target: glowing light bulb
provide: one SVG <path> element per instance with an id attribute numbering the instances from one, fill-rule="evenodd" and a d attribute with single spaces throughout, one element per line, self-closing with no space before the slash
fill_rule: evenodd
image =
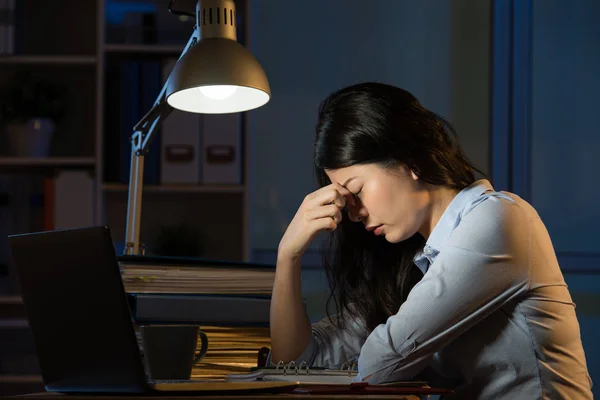
<path id="1" fill-rule="evenodd" d="M 234 94 L 238 87 L 231 85 L 214 85 L 212 86 L 203 86 L 199 88 L 200 92 L 205 96 L 211 99 L 216 100 L 222 100 L 226 99 L 230 97 Z"/>

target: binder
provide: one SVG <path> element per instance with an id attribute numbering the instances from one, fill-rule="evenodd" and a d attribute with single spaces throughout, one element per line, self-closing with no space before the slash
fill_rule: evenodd
<path id="1" fill-rule="evenodd" d="M 205 115 L 203 119 L 203 135 L 202 184 L 242 184 L 241 125 L 241 117 L 239 113 L 237 114 L 215 114 Z"/>
<path id="2" fill-rule="evenodd" d="M 131 296 L 133 317 L 136 322 L 184 322 L 225 326 L 269 326 L 270 296 L 209 295 L 148 294 L 139 293 Z"/>
<path id="3" fill-rule="evenodd" d="M 176 109 L 162 122 L 161 139 L 161 149 L 160 184 L 198 184 L 201 180 L 201 154 L 200 150 L 201 144 L 202 115 L 186 112 Z M 163 82 L 167 80 L 178 59 L 167 59 L 163 67 Z"/>

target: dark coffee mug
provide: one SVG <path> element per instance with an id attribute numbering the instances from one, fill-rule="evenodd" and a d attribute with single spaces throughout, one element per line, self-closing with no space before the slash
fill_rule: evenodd
<path id="1" fill-rule="evenodd" d="M 204 357 L 208 349 L 208 339 L 205 333 L 201 331 L 199 326 L 195 325 L 142 325 L 140 329 L 146 369 L 150 379 L 155 380 L 190 380 L 193 366 Z M 199 354 L 195 355 L 198 338 L 201 339 L 202 346 Z"/>

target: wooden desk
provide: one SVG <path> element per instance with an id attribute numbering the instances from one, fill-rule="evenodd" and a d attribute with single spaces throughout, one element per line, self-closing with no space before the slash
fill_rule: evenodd
<path id="1" fill-rule="evenodd" d="M 189 400 L 193 399 L 210 400 L 246 400 L 250 399 L 287 400 L 305 399 L 316 400 L 356 400 L 360 399 L 379 400 L 419 400 L 420 396 L 408 395 L 378 395 L 368 394 L 346 395 L 314 394 L 244 394 L 217 396 L 211 395 L 207 396 L 203 395 L 183 395 L 168 396 L 163 394 L 133 395 L 115 396 L 117 395 L 75 395 L 71 394 L 67 395 L 55 393 L 35 393 L 37 394 L 21 395 L 10 397 L 16 399 L 53 400 L 118 400 L 133 399 L 146 400 L 150 399 L 155 400 Z"/>

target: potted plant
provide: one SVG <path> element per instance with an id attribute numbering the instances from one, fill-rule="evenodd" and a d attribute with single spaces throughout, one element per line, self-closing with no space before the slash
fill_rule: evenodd
<path id="1" fill-rule="evenodd" d="M 37 78 L 28 70 L 18 70 L 5 87 L 0 88 L 0 121 L 4 126 L 11 155 L 23 157 L 44 157 L 48 156 L 52 137 L 54 133 L 56 125 L 60 123 L 65 115 L 66 105 L 66 89 L 63 85 Z"/>

